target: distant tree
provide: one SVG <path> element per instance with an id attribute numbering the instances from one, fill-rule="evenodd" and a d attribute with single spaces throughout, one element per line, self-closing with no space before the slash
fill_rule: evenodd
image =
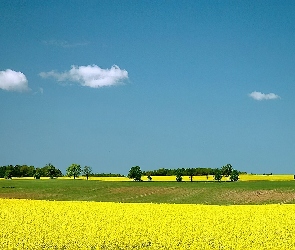
<path id="1" fill-rule="evenodd" d="M 152 171 L 146 171 L 148 172 L 142 171 L 142 175 L 146 175 L 148 180 L 148 181 L 152 181 Z"/>
<path id="2" fill-rule="evenodd" d="M 224 166 L 221 168 L 222 175 L 226 176 L 226 177 L 230 176 L 233 170 L 233 166 L 232 168 L 231 164 L 228 164 Z"/>
<path id="3" fill-rule="evenodd" d="M 148 175 L 148 173 L 153 176 L 169 176 L 176 175 L 177 169 L 173 169 L 161 168 L 157 170 L 153 170 L 143 171 L 143 175 Z M 214 173 L 215 169 L 209 168 L 203 168 L 199 167 L 197 168 L 192 168 L 194 172 L 194 175 L 192 176 L 199 176 L 214 175 Z M 189 171 L 192 169 L 188 168 L 182 168 L 183 173 L 183 176 L 186 175 L 190 176 Z"/>
<path id="4" fill-rule="evenodd" d="M 67 168 L 66 173 L 66 175 L 70 177 L 74 176 L 72 177 L 74 177 L 74 180 L 77 176 L 78 178 L 81 173 L 81 166 L 78 164 L 72 164 Z"/>
<path id="5" fill-rule="evenodd" d="M 8 165 L 4 167 L 6 168 L 5 169 L 4 178 L 9 179 L 11 179 L 13 177 L 18 177 L 14 172 L 15 169 L 13 165 Z"/>
<path id="6" fill-rule="evenodd" d="M 39 168 L 37 168 L 35 172 L 33 177 L 36 179 L 40 179 L 42 174 L 42 170 Z"/>
<path id="7" fill-rule="evenodd" d="M 46 176 L 50 177 L 52 180 L 54 177 L 58 177 L 58 172 L 56 168 L 50 163 L 49 163 L 43 168 L 45 168 L 45 172 Z"/>
<path id="8" fill-rule="evenodd" d="M 233 170 L 230 176 L 230 180 L 233 182 L 234 181 L 238 181 L 239 177 L 239 172 L 237 170 Z"/>
<path id="9" fill-rule="evenodd" d="M 192 168 L 188 168 L 187 171 L 186 171 L 190 178 L 191 183 L 193 180 L 193 176 L 194 176 L 196 171 L 195 170 L 197 169 Z"/>
<path id="10" fill-rule="evenodd" d="M 182 181 L 182 177 L 183 173 L 182 169 L 178 168 L 176 171 L 176 180 L 177 182 L 181 182 Z"/>
<path id="11" fill-rule="evenodd" d="M 32 166 L 28 166 L 28 170 L 27 174 L 29 177 L 33 177 L 36 171 L 35 167 L 31 165 Z"/>
<path id="12" fill-rule="evenodd" d="M 30 176 L 29 173 L 29 167 L 27 165 L 24 165 L 20 166 L 20 177 L 26 177 Z"/>
<path id="13" fill-rule="evenodd" d="M 128 178 L 133 179 L 136 181 L 141 181 L 142 172 L 139 166 L 133 166 L 135 167 L 131 167 L 131 169 L 129 171 Z"/>
<path id="14" fill-rule="evenodd" d="M 169 170 L 165 168 L 162 168 L 158 169 L 158 175 L 163 176 L 164 176 L 168 175 Z"/>
<path id="15" fill-rule="evenodd" d="M 82 171 L 84 175 L 85 175 L 87 180 L 88 180 L 89 176 L 92 172 L 92 168 L 89 166 L 84 166 L 83 171 Z"/>
<path id="16" fill-rule="evenodd" d="M 13 174 L 12 176 L 13 171 L 9 169 L 8 168 L 5 172 L 5 174 L 4 178 L 7 179 L 12 179 Z"/>
<path id="17" fill-rule="evenodd" d="M 5 172 L 6 168 L 4 166 L 0 166 L 0 178 L 4 178 L 5 174 Z"/>
<path id="18" fill-rule="evenodd" d="M 91 176 L 96 177 L 125 177 L 125 175 L 113 173 L 92 173 Z"/>
<path id="19" fill-rule="evenodd" d="M 214 180 L 219 181 L 217 182 L 221 181 L 223 174 L 222 176 L 222 171 L 221 170 L 217 168 L 216 170 L 215 168 Z"/>

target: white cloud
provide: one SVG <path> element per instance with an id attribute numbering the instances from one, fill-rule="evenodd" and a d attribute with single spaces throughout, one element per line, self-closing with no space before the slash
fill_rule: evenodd
<path id="1" fill-rule="evenodd" d="M 51 77 L 55 78 L 59 81 L 68 81 L 77 82 L 83 86 L 85 86 L 93 88 L 97 88 L 107 86 L 111 86 L 116 85 L 125 79 L 128 79 L 128 72 L 125 70 L 121 70 L 117 65 L 113 65 L 110 69 L 103 69 L 96 65 L 81 66 L 77 66 L 73 65 L 70 70 L 62 73 L 59 73 L 55 71 L 45 72 L 41 72 L 40 75 L 42 78 Z"/>
<path id="2" fill-rule="evenodd" d="M 251 93 L 250 92 L 249 96 L 254 99 L 259 101 L 264 100 L 268 100 L 277 99 L 281 97 L 273 93 L 266 94 L 259 92 L 255 91 Z"/>
<path id="3" fill-rule="evenodd" d="M 26 76 L 21 72 L 17 72 L 10 69 L 8 69 L 4 71 L 0 71 L 0 89 L 6 90 L 9 91 L 20 91 L 18 92 L 26 91 L 30 90 L 28 86 L 28 82 Z"/>

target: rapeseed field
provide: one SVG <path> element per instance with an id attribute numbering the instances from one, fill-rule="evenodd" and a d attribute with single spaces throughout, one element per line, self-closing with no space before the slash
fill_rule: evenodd
<path id="1" fill-rule="evenodd" d="M 295 249 L 295 205 L 238 205 L 226 206 L 204 205 L 160 204 L 147 203 L 143 204 L 102 202 L 55 201 L 0 199 L 0 249 L 244 249 Z"/>
<path id="2" fill-rule="evenodd" d="M 239 180 L 242 181 L 289 181 L 294 180 L 294 175 L 289 174 L 281 175 L 265 175 L 259 174 L 261 175 L 251 174 L 243 174 L 239 176 Z M 90 176 L 88 180 L 103 181 L 127 181 L 131 182 L 134 180 L 127 177 L 94 177 Z M 159 182 L 168 181 L 176 181 L 176 176 L 152 176 L 152 181 L 161 181 Z M 193 176 L 193 181 L 213 181 L 215 176 L 211 175 L 205 176 Z M 23 177 L 17 178 L 16 176 L 15 180 L 32 180 L 35 178 L 33 177 Z M 63 176 L 65 177 L 58 177 L 59 180 L 68 180 L 73 179 L 73 177 L 69 177 Z M 190 176 L 183 176 L 183 181 L 190 181 Z M 223 177 L 221 181 L 230 181 L 230 177 Z M 87 177 L 81 176 L 76 178 L 76 179 L 85 180 L 86 178 Z M 144 181 L 148 181 L 148 180 L 147 176 L 142 176 L 142 180 Z M 49 177 L 41 177 L 41 179 L 45 180 L 50 179 Z M 0 178 L 0 180 L 5 180 L 4 178 Z"/>

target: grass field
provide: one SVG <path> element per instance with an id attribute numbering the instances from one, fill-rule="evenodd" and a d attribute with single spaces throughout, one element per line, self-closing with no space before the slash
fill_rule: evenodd
<path id="1" fill-rule="evenodd" d="M 83 201 L 117 202 L 132 203 L 165 203 L 188 204 L 207 204 L 220 205 L 243 204 L 295 204 L 295 181 L 258 181 L 218 182 L 207 181 L 191 182 L 162 181 L 143 182 L 121 181 L 99 181 L 95 180 L 89 181 L 84 180 L 52 179 L 38 180 L 15 179 L 11 180 L 0 180 L 0 198 L 32 199 L 36 200 Z"/>

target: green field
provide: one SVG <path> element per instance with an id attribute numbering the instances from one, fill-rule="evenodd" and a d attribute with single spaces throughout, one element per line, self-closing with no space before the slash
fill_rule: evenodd
<path id="1" fill-rule="evenodd" d="M 110 182 L 104 181 L 66 180 L 52 179 L 54 180 L 14 180 L 0 180 L 0 198 L 32 199 L 41 200 L 61 200 L 66 201 L 70 200 L 85 201 L 126 202 L 151 203 L 168 203 L 191 204 L 214 204 L 219 205 L 242 204 L 263 204 L 280 203 L 295 204 L 295 181 L 260 181 L 238 182 L 160 182 L 126 182 L 114 181 Z"/>

